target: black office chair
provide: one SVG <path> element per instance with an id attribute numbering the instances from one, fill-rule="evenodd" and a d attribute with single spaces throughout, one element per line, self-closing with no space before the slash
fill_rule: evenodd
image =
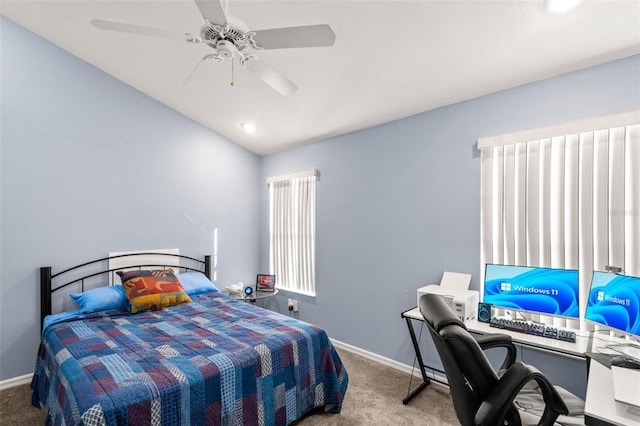
<path id="1" fill-rule="evenodd" d="M 568 424 L 584 424 L 583 415 L 583 402 L 565 390 L 554 387 L 543 374 L 534 367 L 515 361 L 516 349 L 509 336 L 504 334 L 490 334 L 474 338 L 440 295 L 428 294 L 422 296 L 419 301 L 420 311 L 427 323 L 433 340 L 445 370 L 455 411 L 461 425 L 483 425 L 490 426 L 531 424 L 531 410 L 525 413 L 521 411 L 525 406 L 531 407 L 531 393 L 539 398 L 538 411 L 541 416 L 535 419 L 533 424 L 546 425 L 553 425 L 559 415 L 569 415 L 569 410 L 559 391 L 578 400 L 571 402 L 574 419 L 569 420 Z M 506 356 L 501 368 L 500 374 L 496 373 L 485 355 L 484 349 L 501 347 L 506 349 Z M 526 402 L 518 403 L 518 396 L 526 393 Z"/>

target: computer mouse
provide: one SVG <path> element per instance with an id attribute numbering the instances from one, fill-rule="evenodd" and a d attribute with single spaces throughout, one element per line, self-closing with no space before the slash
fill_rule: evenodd
<path id="1" fill-rule="evenodd" d="M 640 360 L 626 356 L 616 356 L 611 359 L 611 365 L 624 368 L 635 369 L 640 369 Z"/>

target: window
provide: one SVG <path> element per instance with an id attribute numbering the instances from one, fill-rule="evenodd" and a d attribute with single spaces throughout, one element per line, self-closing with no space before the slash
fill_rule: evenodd
<path id="1" fill-rule="evenodd" d="M 584 315 L 592 272 L 596 270 L 604 271 L 606 265 L 621 267 L 626 274 L 640 276 L 640 123 L 640 111 L 633 112 L 479 140 L 477 145 L 481 150 L 481 262 L 511 265 L 579 269 L 581 319 Z M 557 326 L 564 326 L 564 320 L 553 318 Z M 578 329 L 577 324 L 569 325 Z M 548 318 L 540 319 L 549 322 Z"/>
<path id="2" fill-rule="evenodd" d="M 310 170 L 289 175 L 272 177 L 267 179 L 269 189 L 270 209 L 269 231 L 270 237 L 270 273 L 276 275 L 276 286 L 279 288 L 315 297 L 315 207 L 317 170 Z"/>

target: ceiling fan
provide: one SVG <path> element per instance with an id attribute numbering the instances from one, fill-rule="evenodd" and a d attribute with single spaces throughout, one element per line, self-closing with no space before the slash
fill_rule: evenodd
<path id="1" fill-rule="evenodd" d="M 254 52 L 266 49 L 299 48 L 333 46 L 336 35 L 328 24 L 278 28 L 250 31 L 241 20 L 225 12 L 220 0 L 194 0 L 205 22 L 201 28 L 199 36 L 172 30 L 98 19 L 92 19 L 91 24 L 100 29 L 165 38 L 195 43 L 203 43 L 212 48 L 213 52 L 204 56 L 187 80 L 192 76 L 200 64 L 208 60 L 214 60 L 221 63 L 228 59 L 232 61 L 237 57 L 240 64 L 282 95 L 288 96 L 297 90 L 297 86 L 284 75 L 260 59 Z"/>

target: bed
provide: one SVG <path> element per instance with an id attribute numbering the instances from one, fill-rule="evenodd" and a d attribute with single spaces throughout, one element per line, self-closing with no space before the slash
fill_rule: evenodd
<path id="1" fill-rule="evenodd" d="M 108 267 L 109 258 L 95 260 L 52 274 L 51 267 L 41 268 L 41 315 L 43 330 L 31 386 L 33 406 L 47 408 L 46 423 L 56 425 L 287 425 L 314 411 L 340 412 L 348 381 L 348 375 L 326 333 L 314 325 L 226 296 L 208 279 L 210 258 L 199 259 L 171 254 L 171 269 L 161 262 L 131 266 L 132 271 L 121 273 L 124 285 L 95 287 L 95 282 L 107 281 L 106 277 L 113 277 L 117 271 Z M 152 280 L 156 287 L 179 284 L 178 294 L 185 293 L 190 301 L 181 303 L 180 294 L 165 305 L 166 292 L 161 306 L 137 303 L 141 300 L 126 293 L 124 302 L 120 293 L 129 291 L 133 280 Z M 81 292 L 70 294 L 81 309 L 52 315 L 52 294 L 80 286 Z M 152 306 L 132 314 L 135 307 Z"/>

